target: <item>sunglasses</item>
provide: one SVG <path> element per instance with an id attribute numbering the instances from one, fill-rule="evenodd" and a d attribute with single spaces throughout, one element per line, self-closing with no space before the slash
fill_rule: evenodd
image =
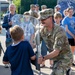
<path id="1" fill-rule="evenodd" d="M 39 20 L 41 21 L 44 21 L 49 18 L 52 16 L 50 16 L 44 19 Z"/>

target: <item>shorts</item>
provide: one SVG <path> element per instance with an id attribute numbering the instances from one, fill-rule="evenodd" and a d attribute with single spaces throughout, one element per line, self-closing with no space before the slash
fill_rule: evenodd
<path id="1" fill-rule="evenodd" d="M 75 46 L 75 42 L 74 39 L 68 39 L 69 43 L 71 46 Z"/>

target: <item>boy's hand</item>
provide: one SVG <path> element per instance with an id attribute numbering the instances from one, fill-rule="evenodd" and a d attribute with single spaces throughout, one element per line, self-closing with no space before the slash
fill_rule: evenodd
<path id="1" fill-rule="evenodd" d="M 7 24 L 12 25 L 12 21 L 11 21 Z"/>

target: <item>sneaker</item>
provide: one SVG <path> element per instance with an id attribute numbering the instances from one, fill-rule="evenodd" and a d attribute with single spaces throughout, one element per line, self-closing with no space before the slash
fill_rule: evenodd
<path id="1" fill-rule="evenodd" d="M 72 66 L 75 66 L 75 63 L 72 63 Z"/>
<path id="2" fill-rule="evenodd" d="M 41 65 L 40 68 L 44 68 L 45 66 L 46 65 Z"/>
<path id="3" fill-rule="evenodd" d="M 9 68 L 9 64 L 5 64 L 4 68 L 5 66 L 5 68 Z"/>
<path id="4" fill-rule="evenodd" d="M 50 69 L 53 69 L 52 65 L 51 67 L 50 65 Z"/>
<path id="5" fill-rule="evenodd" d="M 53 69 L 53 65 L 52 66 L 51 64 L 50 69 Z"/>
<path id="6" fill-rule="evenodd" d="M 71 68 L 70 68 L 66 71 L 66 75 L 70 75 L 70 72 Z"/>

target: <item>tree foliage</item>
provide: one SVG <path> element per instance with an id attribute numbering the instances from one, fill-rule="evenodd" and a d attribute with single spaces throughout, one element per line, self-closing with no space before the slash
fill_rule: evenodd
<path id="1" fill-rule="evenodd" d="M 21 11 L 22 15 L 24 12 L 29 10 L 30 8 L 30 4 L 34 4 L 34 0 L 21 0 Z"/>
<path id="2" fill-rule="evenodd" d="M 30 4 L 37 4 L 38 3 L 41 8 L 41 5 L 47 5 L 48 8 L 55 8 L 53 7 L 57 4 L 57 0 L 13 0 L 13 1 L 17 8 L 17 12 L 23 14 L 24 12 L 29 10 L 30 8 Z"/>
<path id="3" fill-rule="evenodd" d="M 48 8 L 55 8 L 53 7 L 57 4 L 57 0 L 39 0 L 38 3 L 40 6 L 43 5 L 47 5 Z"/>
<path id="4" fill-rule="evenodd" d="M 19 13 L 20 13 L 20 8 L 21 0 L 13 0 L 13 2 L 16 6 L 16 12 Z"/>

